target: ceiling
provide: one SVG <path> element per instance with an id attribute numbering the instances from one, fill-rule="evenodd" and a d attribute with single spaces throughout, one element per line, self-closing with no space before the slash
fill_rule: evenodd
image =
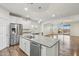
<path id="1" fill-rule="evenodd" d="M 29 17 L 34 20 L 41 20 L 39 19 L 45 20 L 49 20 L 57 18 L 66 17 L 73 16 L 74 15 L 78 15 L 79 13 L 79 4 L 77 3 L 68 3 L 70 4 L 66 3 L 0 3 L 0 6 L 4 7 L 6 9 L 11 12 L 21 15 L 25 17 Z M 27 10 L 27 11 L 25 11 L 25 7 Z M 29 9 L 27 9 L 27 8 L 28 8 Z"/>

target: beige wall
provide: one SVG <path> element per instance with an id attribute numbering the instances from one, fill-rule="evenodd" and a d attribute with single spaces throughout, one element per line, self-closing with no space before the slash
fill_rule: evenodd
<path id="1" fill-rule="evenodd" d="M 79 22 L 73 22 L 75 23 L 71 23 L 71 30 L 70 34 L 73 36 L 79 36 Z"/>

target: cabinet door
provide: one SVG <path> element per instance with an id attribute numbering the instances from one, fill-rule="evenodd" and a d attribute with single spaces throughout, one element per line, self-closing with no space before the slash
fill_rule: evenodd
<path id="1" fill-rule="evenodd" d="M 64 48 L 66 49 L 70 49 L 70 35 L 64 35 Z"/>
<path id="2" fill-rule="evenodd" d="M 26 46 L 25 39 L 24 38 L 20 38 L 20 47 L 24 52 L 25 50 L 25 44 Z"/>
<path id="3" fill-rule="evenodd" d="M 26 42 L 25 47 L 25 51 L 26 49 L 25 53 L 29 55 L 30 55 L 30 41 L 25 39 L 25 44 Z"/>
<path id="4" fill-rule="evenodd" d="M 58 48 L 59 50 L 58 45 L 60 43 L 56 43 L 53 47 L 49 48 L 44 46 L 41 46 L 41 56 L 58 56 L 59 53 Z"/>
<path id="5" fill-rule="evenodd" d="M 21 37 L 20 40 L 20 47 L 26 54 L 30 55 L 30 41 Z"/>
<path id="6" fill-rule="evenodd" d="M 59 53 L 58 48 L 58 44 L 60 43 L 56 43 L 53 47 L 49 48 L 47 46 L 46 51 L 46 55 L 49 56 L 58 56 Z"/>
<path id="7" fill-rule="evenodd" d="M 45 46 L 41 46 L 41 56 L 46 56 L 46 47 Z"/>

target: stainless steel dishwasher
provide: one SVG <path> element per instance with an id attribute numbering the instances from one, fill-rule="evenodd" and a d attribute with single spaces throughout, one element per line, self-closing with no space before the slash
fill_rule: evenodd
<path id="1" fill-rule="evenodd" d="M 41 45 L 37 43 L 32 41 L 31 43 L 30 41 L 30 50 L 31 48 L 30 52 L 30 56 L 41 56 Z"/>

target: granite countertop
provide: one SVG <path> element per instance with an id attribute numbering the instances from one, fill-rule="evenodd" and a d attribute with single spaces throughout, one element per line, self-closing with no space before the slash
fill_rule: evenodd
<path id="1" fill-rule="evenodd" d="M 36 42 L 42 45 L 50 48 L 54 46 L 55 44 L 59 42 L 59 40 L 58 39 L 54 39 L 49 37 L 41 36 L 35 36 L 35 38 L 30 39 L 29 37 L 28 39 L 26 35 L 22 35 L 21 37 L 28 40 Z"/>

